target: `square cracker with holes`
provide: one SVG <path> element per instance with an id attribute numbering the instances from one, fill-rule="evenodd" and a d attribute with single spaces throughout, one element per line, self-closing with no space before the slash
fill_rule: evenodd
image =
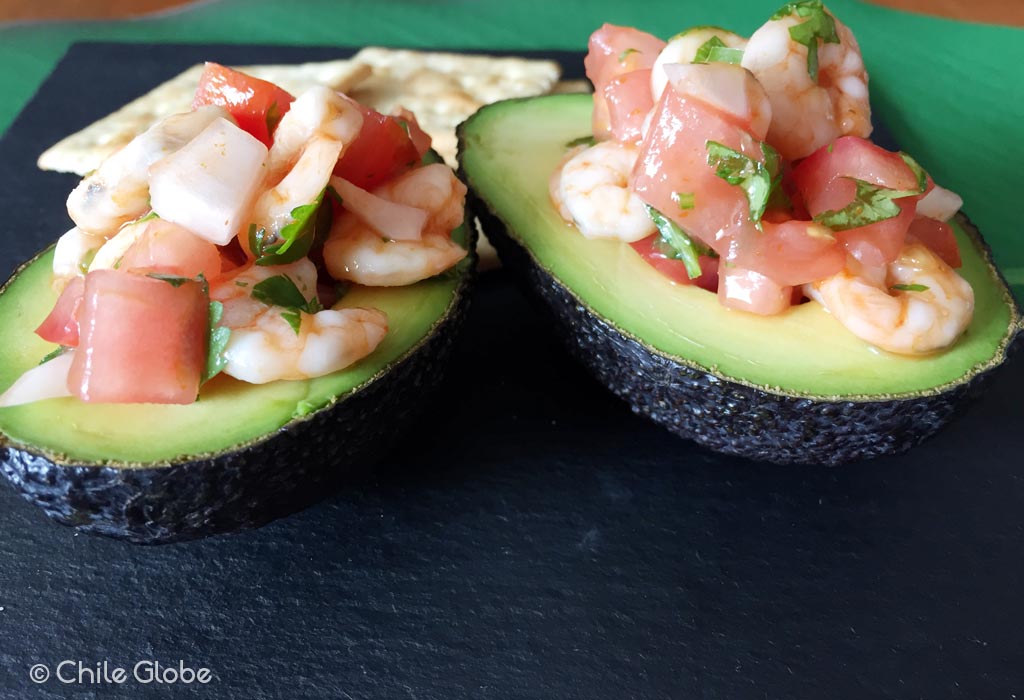
<path id="1" fill-rule="evenodd" d="M 433 139 L 433 147 L 451 166 L 455 165 L 457 145 L 455 127 L 485 104 L 504 99 L 545 94 L 556 88 L 562 69 L 555 61 L 532 59 L 366 47 L 356 54 L 352 60 L 371 66 L 372 74 L 359 83 L 350 94 L 356 100 L 386 114 L 401 106 L 413 112 L 421 126 Z"/>
<path id="2" fill-rule="evenodd" d="M 172 114 L 188 111 L 203 68 L 200 64 L 163 83 L 109 115 L 65 138 L 42 153 L 37 161 L 38 168 L 83 175 L 98 167 L 103 160 L 153 124 Z M 320 84 L 327 85 L 338 91 L 347 92 L 370 74 L 371 68 L 367 65 L 346 59 L 333 61 L 288 65 L 243 66 L 238 69 L 255 77 L 273 82 L 294 95 Z"/>

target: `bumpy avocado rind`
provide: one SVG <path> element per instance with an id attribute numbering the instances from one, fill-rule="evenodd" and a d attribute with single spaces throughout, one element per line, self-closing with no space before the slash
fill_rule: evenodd
<path id="1" fill-rule="evenodd" d="M 375 371 L 352 389 L 307 410 L 306 405 L 275 429 L 239 444 L 226 444 L 212 451 L 206 443 L 201 452 L 148 463 L 74 458 L 45 447 L 16 440 L 4 431 L 0 414 L 0 471 L 23 498 L 39 506 L 50 518 L 83 531 L 145 544 L 169 543 L 257 527 L 311 505 L 362 474 L 391 448 L 441 383 L 468 306 L 476 261 L 474 231 L 464 239 L 471 253 L 442 281 L 450 292 L 448 303 L 429 325 L 429 331 L 386 363 L 373 366 L 373 355 L 366 359 Z M 39 256 L 21 267 L 0 292 L 0 299 L 18 277 L 39 261 Z M 234 400 L 246 400 L 244 388 Z"/>
<path id="2" fill-rule="evenodd" d="M 649 339 L 624 329 L 621 324 L 596 308 L 601 300 L 582 295 L 554 271 L 549 251 L 540 251 L 535 242 L 543 236 L 579 235 L 562 227 L 549 227 L 550 217 L 530 212 L 546 206 L 547 181 L 524 185 L 533 194 L 519 201 L 507 194 L 518 186 L 503 177 L 501 197 L 485 171 L 493 166 L 501 172 L 514 172 L 514 167 L 486 145 L 490 138 L 504 138 L 518 149 L 547 149 L 548 153 L 530 153 L 546 168 L 562 155 L 567 134 L 583 135 L 590 124 L 581 117 L 589 113 L 579 96 L 508 101 L 487 107 L 460 127 L 460 170 L 470 190 L 469 206 L 504 262 L 544 313 L 570 353 L 604 385 L 639 413 L 679 435 L 713 450 L 766 462 L 836 465 L 907 451 L 945 426 L 1020 344 L 1021 314 L 980 235 L 965 217 L 958 220 L 974 263 L 988 289 L 985 313 L 992 317 L 985 330 L 992 335 L 989 356 L 966 367 L 956 378 L 938 380 L 934 386 L 890 391 L 872 389 L 871 393 L 828 391 L 817 394 L 802 386 L 799 390 L 729 375 L 722 367 L 659 348 Z M 542 228 L 522 234 L 524 223 Z M 764 338 L 750 337 L 750 344 L 764 343 Z M 604 309 L 623 306 L 620 298 Z M 519 117 L 535 119 L 530 125 Z M 488 110 L 509 112 L 489 115 Z"/>

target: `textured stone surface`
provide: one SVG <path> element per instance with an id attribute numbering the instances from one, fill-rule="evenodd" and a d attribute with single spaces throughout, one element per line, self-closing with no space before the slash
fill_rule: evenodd
<path id="1" fill-rule="evenodd" d="M 0 699 L 11 700 L 214 698 L 218 700 L 532 699 L 829 698 L 1024 698 L 1024 564 L 1023 367 L 1016 362 L 964 417 L 904 457 L 886 457 L 841 469 L 778 467 L 709 452 L 633 414 L 562 351 L 550 327 L 532 311 L 504 274 L 484 275 L 438 399 L 399 440 L 372 475 L 309 509 L 256 530 L 163 547 L 140 547 L 59 527 L 5 486 L 0 494 Z M 216 679 L 204 687 L 33 685 L 28 667 L 65 659 L 128 665 L 147 659 L 208 666 Z M 42 179 L 4 143 L 0 152 L 27 180 L 24 188 L 6 178 L 0 204 L 46 218 L 53 215 L 32 193 Z M 107 69 L 119 81 L 127 70 L 195 56 L 120 51 L 99 54 L 124 70 Z M 78 53 L 78 67 L 62 84 L 90 76 L 88 53 Z M 251 51 L 213 55 L 228 62 L 256 60 Z M 260 61 L 297 57 L 265 48 Z M 42 128 L 48 113 L 32 111 L 33 128 Z M 22 260 L 38 249 L 41 239 L 25 243 Z"/>

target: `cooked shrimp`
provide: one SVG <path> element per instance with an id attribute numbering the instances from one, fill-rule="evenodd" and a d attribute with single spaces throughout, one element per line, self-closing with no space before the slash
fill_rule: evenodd
<path id="1" fill-rule="evenodd" d="M 974 305 L 974 293 L 969 283 L 921 243 L 912 243 L 905 246 L 897 259 L 885 267 L 863 268 L 850 267 L 835 276 L 803 286 L 804 292 L 824 306 L 840 323 L 857 336 L 870 343 L 890 352 L 911 355 L 923 354 L 947 347 L 957 340 L 971 321 Z"/>
<path id="2" fill-rule="evenodd" d="M 572 221 L 583 236 L 590 238 L 608 238 L 631 242 L 645 238 L 657 230 L 647 212 L 644 203 L 629 187 L 628 179 L 639 153 L 637 146 L 611 141 L 604 141 L 582 151 L 568 160 L 562 168 L 558 186 L 552 192 L 554 203 L 567 219 Z"/>
<path id="3" fill-rule="evenodd" d="M 789 29 L 808 20 L 796 13 L 768 21 L 750 37 L 740 64 L 751 71 L 766 90 L 772 105 L 773 117 L 767 140 L 787 159 L 793 160 L 804 157 L 844 135 L 853 135 L 866 138 L 872 131 L 868 93 L 868 77 L 856 39 L 848 28 L 821 8 L 834 22 L 839 43 L 818 42 L 818 80 L 811 79 L 808 66 L 808 48 L 791 37 Z"/>
<path id="4" fill-rule="evenodd" d="M 121 226 L 115 234 L 105 241 L 101 247 L 96 251 L 88 268 L 89 270 L 116 269 L 121 259 L 127 252 L 139 239 L 146 230 L 146 223 L 137 220 Z"/>
<path id="5" fill-rule="evenodd" d="M 152 126 L 105 160 L 96 171 L 86 176 L 70 194 L 67 201 L 68 212 L 78 228 L 94 236 L 111 237 L 123 223 L 139 217 L 149 209 L 149 195 L 148 172 L 149 166 L 185 145 L 216 119 L 223 118 L 235 122 L 223 108 L 216 106 L 205 106 L 191 112 L 169 116 Z"/>
<path id="6" fill-rule="evenodd" d="M 266 190 L 256 200 L 251 218 L 258 228 L 263 228 L 272 239 L 293 220 L 291 213 L 295 208 L 312 203 L 318 197 L 328 183 L 343 147 L 342 141 L 314 135 L 306 144 L 291 170 L 274 186 Z"/>
<path id="7" fill-rule="evenodd" d="M 274 132 L 274 141 L 269 153 L 267 182 L 271 185 L 277 184 L 300 157 L 308 142 L 316 138 L 342 142 L 345 147 L 354 140 L 362 127 L 363 116 L 355 104 L 327 87 L 319 86 L 310 89 L 300 95 L 292 104 L 277 126 Z"/>
<path id="8" fill-rule="evenodd" d="M 429 215 L 423 230 L 425 234 L 447 235 L 463 222 L 467 188 L 454 174 L 448 166 L 438 163 L 414 169 L 376 188 L 373 193 L 377 196 L 389 201 L 427 211 Z"/>
<path id="9" fill-rule="evenodd" d="M 435 164 L 413 170 L 376 189 L 373 194 L 383 199 L 426 211 L 428 215 L 420 240 L 393 240 L 386 232 L 374 229 L 352 212 L 343 212 L 335 221 L 323 251 L 326 268 L 335 279 L 346 280 L 369 286 L 401 286 L 414 283 L 445 271 L 464 258 L 468 252 L 451 239 L 451 232 L 463 222 L 466 188 L 444 164 Z"/>
<path id="10" fill-rule="evenodd" d="M 336 221 L 324 250 L 324 258 L 329 272 L 335 279 L 346 280 L 369 286 L 405 286 L 444 272 L 464 258 L 468 252 L 450 239 L 449 235 L 425 234 L 420 241 L 402 241 L 385 238 L 378 232 L 362 223 L 355 215 L 346 212 Z"/>
<path id="11" fill-rule="evenodd" d="M 252 286 L 268 278 L 283 274 L 289 277 L 306 298 L 314 296 L 316 288 L 316 268 L 307 258 L 282 266 L 252 266 L 211 286 L 210 297 L 225 306 L 221 324 L 233 330 L 224 352 L 227 363 L 224 373 L 246 382 L 260 384 L 278 380 L 294 380 L 318 377 L 345 368 L 371 353 L 382 342 L 388 328 L 386 315 L 378 309 L 352 308 L 319 311 L 313 314 L 301 313 L 301 324 L 297 333 L 282 315 L 287 310 L 276 306 L 269 306 L 251 296 Z"/>
<path id="12" fill-rule="evenodd" d="M 264 229 L 271 240 L 292 220 L 291 212 L 295 208 L 312 203 L 328 183 L 334 167 L 347 145 L 355 139 L 362 125 L 363 115 L 351 102 L 327 87 L 319 86 L 306 91 L 294 101 L 274 132 L 274 142 L 269 152 L 265 189 L 256 199 L 251 218 L 258 228 Z M 239 239 L 244 248 L 249 248 L 244 230 Z"/>
<path id="13" fill-rule="evenodd" d="M 56 280 L 65 281 L 69 278 L 86 273 L 96 253 L 106 242 L 105 238 L 88 234 L 77 227 L 74 227 L 61 236 L 56 243 L 53 260 L 53 271 Z"/>

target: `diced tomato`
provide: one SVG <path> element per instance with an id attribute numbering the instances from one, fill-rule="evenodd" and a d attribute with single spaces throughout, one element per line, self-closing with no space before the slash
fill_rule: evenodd
<path id="1" fill-rule="evenodd" d="M 949 223 L 926 217 L 918 216 L 912 221 L 907 235 L 908 239 L 916 239 L 922 243 L 949 265 L 954 268 L 959 268 L 962 264 L 961 256 L 956 238 Z"/>
<path id="2" fill-rule="evenodd" d="M 691 279 L 684 263 L 680 260 L 666 256 L 659 244 L 659 234 L 654 234 L 629 245 L 649 264 L 666 277 L 679 284 L 686 285 L 693 285 L 712 292 L 716 291 L 718 284 L 718 259 L 710 256 L 699 256 L 699 262 L 702 274 L 697 279 Z"/>
<path id="3" fill-rule="evenodd" d="M 887 151 L 867 140 L 851 136 L 838 138 L 830 147 L 823 147 L 799 163 L 794 169 L 793 176 L 797 189 L 802 195 L 811 217 L 826 211 L 842 209 L 854 200 L 857 186 L 850 178 L 855 178 L 894 190 L 916 190 L 918 183 L 914 173 L 898 154 Z M 894 200 L 902 212 L 896 217 L 865 226 L 835 233 L 850 254 L 866 265 L 875 266 L 887 264 L 896 258 L 903 246 L 907 230 L 914 218 L 919 195 Z"/>
<path id="4" fill-rule="evenodd" d="M 778 223 L 763 221 L 761 232 L 745 228 L 732 237 L 732 251 L 729 258 L 733 264 L 768 276 L 777 284 L 785 286 L 800 285 L 834 275 L 844 268 L 846 260 L 846 252 L 829 230 L 810 221 L 791 220 Z"/>
<path id="5" fill-rule="evenodd" d="M 759 142 L 717 111 L 700 101 L 683 97 L 670 88 L 665 90 L 657 107 L 631 178 L 634 189 L 643 200 L 673 220 L 691 235 L 713 248 L 722 258 L 739 267 L 756 271 L 782 285 L 796 285 L 831 275 L 842 269 L 846 254 L 827 231 L 806 221 L 763 222 L 761 231 L 749 219 L 749 202 L 744 190 L 717 176 L 715 168 L 708 164 L 707 141 L 716 141 L 757 160 L 763 159 Z M 678 193 L 692 194 L 693 208 L 681 209 L 678 203 Z"/>
<path id="6" fill-rule="evenodd" d="M 417 150 L 418 155 L 422 158 L 431 148 L 432 137 L 423 130 L 414 114 L 410 111 L 404 108 L 399 108 L 394 110 L 391 116 L 399 121 L 400 126 L 403 121 L 407 128 L 409 136 Z"/>
<path id="7" fill-rule="evenodd" d="M 617 76 L 606 85 L 603 92 L 609 112 L 609 127 L 615 140 L 626 142 L 639 142 L 642 137 L 642 124 L 653 106 L 650 85 L 651 69 L 643 69 Z"/>
<path id="8" fill-rule="evenodd" d="M 205 105 L 218 105 L 224 107 L 237 122 L 238 126 L 259 140 L 269 148 L 272 143 L 272 135 L 277 124 L 290 107 L 295 98 L 284 90 L 269 82 L 255 78 L 216 63 L 207 61 L 192 102 L 193 109 Z"/>
<path id="9" fill-rule="evenodd" d="M 718 234 L 749 225 L 749 205 L 744 191 L 716 176 L 714 168 L 708 165 L 707 140 L 716 141 L 753 158 L 761 158 L 759 144 L 748 134 L 699 101 L 682 97 L 671 88 L 665 90 L 655 110 L 648 133 L 641 145 L 638 159 L 631 176 L 631 185 L 639 197 L 722 255 L 728 253 L 728 240 Z M 694 207 L 683 210 L 678 203 L 678 192 L 692 197 Z"/>
<path id="10" fill-rule="evenodd" d="M 82 334 L 68 378 L 69 388 L 75 396 L 86 402 L 187 404 L 195 401 L 205 361 L 209 300 L 201 282 L 190 281 L 176 286 L 164 281 L 119 270 L 95 270 L 86 275 L 83 302 L 80 313 Z"/>
<path id="11" fill-rule="evenodd" d="M 600 140 L 610 137 L 609 106 L 605 99 L 604 89 L 615 77 L 638 70 L 651 69 L 657 57 L 666 44 L 655 36 L 633 28 L 613 25 L 606 23 L 591 35 L 588 45 L 588 53 L 584 60 L 586 74 L 593 84 L 595 89 L 593 119 L 593 135 Z"/>
<path id="12" fill-rule="evenodd" d="M 772 315 L 780 313 L 789 308 L 794 297 L 793 287 L 778 284 L 770 278 L 755 271 L 735 266 L 724 266 L 720 272 L 718 294 L 720 303 L 725 307 L 762 315 Z"/>
<path id="13" fill-rule="evenodd" d="M 347 147 L 334 170 L 335 174 L 363 189 L 372 189 L 420 162 L 421 155 L 411 135 L 413 133 L 411 124 L 402 125 L 402 119 L 385 115 L 354 102 L 363 113 L 363 125 L 356 139 Z"/>
<path id="14" fill-rule="evenodd" d="M 220 277 L 222 269 L 221 257 L 216 245 L 193 234 L 183 227 L 163 219 L 152 219 L 144 224 L 146 228 L 122 257 L 118 268 L 126 271 L 145 270 L 189 278 L 202 274 L 210 282 Z"/>
<path id="15" fill-rule="evenodd" d="M 79 324 L 78 317 L 84 291 L 84 277 L 76 276 L 70 280 L 59 297 L 53 309 L 43 322 L 36 330 L 36 334 L 44 340 L 61 345 L 72 347 L 77 346 L 79 342 Z"/>

